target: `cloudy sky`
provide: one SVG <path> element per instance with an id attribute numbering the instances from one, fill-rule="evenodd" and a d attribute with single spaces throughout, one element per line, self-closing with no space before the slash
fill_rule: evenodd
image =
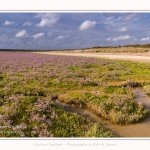
<path id="1" fill-rule="evenodd" d="M 121 13 L 117 13 L 91 12 L 85 13 L 81 12 L 55 13 L 50 12 L 46 13 L 32 13 L 26 12 L 22 13 L 4 13 L 0 12 L 0 48 L 20 49 L 63 49 L 80 48 L 84 48 L 96 46 L 113 46 L 131 44 L 143 44 L 150 43 L 150 13 L 126 13 L 128 12 Z"/>

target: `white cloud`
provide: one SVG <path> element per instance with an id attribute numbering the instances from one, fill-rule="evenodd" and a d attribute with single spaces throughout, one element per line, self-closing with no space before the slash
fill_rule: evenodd
<path id="1" fill-rule="evenodd" d="M 87 20 L 85 21 L 79 26 L 79 30 L 85 30 L 95 27 L 96 24 L 98 24 L 94 21 Z"/>
<path id="2" fill-rule="evenodd" d="M 59 35 L 61 36 L 56 36 L 58 37 L 54 38 L 53 42 L 54 40 L 56 42 L 57 40 L 57 42 L 62 40 L 70 36 L 68 35 L 63 35 L 65 36 Z"/>
<path id="3" fill-rule="evenodd" d="M 105 40 L 109 41 L 111 40 L 111 37 L 110 37 Z"/>
<path id="4" fill-rule="evenodd" d="M 116 37 L 111 40 L 115 41 L 118 41 L 118 37 Z"/>
<path id="5" fill-rule="evenodd" d="M 120 40 L 129 39 L 132 37 L 128 35 L 124 36 L 120 36 L 119 38 Z"/>
<path id="6" fill-rule="evenodd" d="M 41 22 L 35 25 L 41 27 L 47 26 L 51 26 L 54 22 L 51 21 L 51 20 L 44 18 L 42 18 Z"/>
<path id="7" fill-rule="evenodd" d="M 33 24 L 30 22 L 26 22 L 21 26 L 31 26 Z"/>
<path id="8" fill-rule="evenodd" d="M 117 31 L 123 32 L 127 31 L 127 28 L 125 27 L 121 28 Z"/>
<path id="9" fill-rule="evenodd" d="M 34 39 L 39 38 L 43 36 L 44 36 L 44 32 L 40 32 L 42 33 L 35 34 L 32 36 Z"/>
<path id="10" fill-rule="evenodd" d="M 132 13 L 134 14 L 130 14 L 126 16 L 123 18 L 125 21 L 133 19 L 136 15 L 136 13 Z"/>
<path id="11" fill-rule="evenodd" d="M 59 18 L 60 17 L 56 14 L 48 13 L 40 13 L 34 16 L 36 18 L 41 18 L 41 19 L 40 23 L 38 23 L 34 26 L 42 27 L 46 27 L 44 26 L 51 27 L 57 22 L 58 22 Z"/>
<path id="12" fill-rule="evenodd" d="M 131 36 L 127 35 L 124 36 L 116 37 L 111 40 L 115 41 L 122 40 L 126 40 L 131 38 Z"/>
<path id="13" fill-rule="evenodd" d="M 105 21 L 109 21 L 115 18 L 114 17 L 114 16 L 110 17 L 109 17 L 105 19 Z"/>
<path id="14" fill-rule="evenodd" d="M 67 37 L 68 36 L 58 36 L 57 39 L 63 39 Z"/>
<path id="15" fill-rule="evenodd" d="M 27 36 L 27 34 L 26 30 L 23 30 L 19 32 L 14 36 L 17 37 L 22 37 Z"/>
<path id="16" fill-rule="evenodd" d="M 7 19 L 4 23 L 4 25 L 15 25 L 15 22 L 7 21 Z"/>
<path id="17" fill-rule="evenodd" d="M 148 37 L 144 38 L 142 38 L 141 41 L 146 41 L 150 40 L 150 38 Z"/>
<path id="18" fill-rule="evenodd" d="M 48 38 L 49 37 L 53 35 L 53 34 L 54 33 L 50 32 L 48 33 L 47 34 Z"/>
<path id="19" fill-rule="evenodd" d="M 57 39 L 64 39 L 66 37 L 62 36 L 58 36 Z"/>

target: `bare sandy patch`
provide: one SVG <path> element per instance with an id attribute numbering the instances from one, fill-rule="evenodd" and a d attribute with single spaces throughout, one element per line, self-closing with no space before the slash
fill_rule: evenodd
<path id="1" fill-rule="evenodd" d="M 118 54 L 106 53 L 108 54 L 104 53 L 86 53 L 74 52 L 76 53 L 70 52 L 62 52 L 56 51 L 58 52 L 34 52 L 40 54 L 55 55 L 70 56 L 88 57 L 102 58 L 113 59 L 128 60 L 140 62 L 150 62 L 150 55 L 147 53 L 139 54 L 141 53 L 131 54 Z"/>

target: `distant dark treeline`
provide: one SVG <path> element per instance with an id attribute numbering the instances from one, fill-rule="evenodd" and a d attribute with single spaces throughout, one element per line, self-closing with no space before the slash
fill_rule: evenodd
<path id="1" fill-rule="evenodd" d="M 33 52 L 46 51 L 55 51 L 53 50 L 36 50 L 22 49 L 0 49 L 0 51 L 8 51 L 9 52 L 14 51 L 18 52 L 16 51 L 29 52 Z"/>
<path id="2" fill-rule="evenodd" d="M 13 51 L 18 52 L 16 51 L 29 52 L 37 52 L 50 51 L 64 51 L 73 50 L 77 50 L 75 49 L 69 49 L 55 50 L 43 50 L 45 49 L 41 50 L 43 49 L 38 50 L 37 48 L 37 50 L 31 49 L 32 50 L 28 49 L 0 49 L 0 51 L 5 51 L 6 53 L 6 51 L 10 52 Z"/>
<path id="3" fill-rule="evenodd" d="M 0 49 L 0 51 L 10 51 L 8 52 L 12 51 L 16 51 L 31 52 L 38 52 L 43 51 L 41 52 L 46 51 L 65 51 L 74 50 L 78 50 L 91 49 L 91 48 L 83 48 L 79 49 L 59 49 L 61 50 L 56 49 L 58 50 L 54 49 L 53 50 L 49 49 L 50 50 L 46 49 L 47 50 L 42 49 L 38 50 L 40 49 L 34 50 L 36 49 Z M 150 44 L 145 44 L 139 45 L 141 44 L 134 44 L 132 45 L 128 44 L 130 45 L 119 46 L 121 45 L 117 46 L 99 46 L 91 47 L 96 49 L 97 48 L 115 48 L 124 47 L 128 47 L 143 48 L 150 48 Z"/>

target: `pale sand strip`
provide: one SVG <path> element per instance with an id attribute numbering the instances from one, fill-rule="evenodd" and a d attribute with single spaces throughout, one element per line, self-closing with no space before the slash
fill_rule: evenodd
<path id="1" fill-rule="evenodd" d="M 68 52 L 69 53 L 65 52 L 34 52 L 37 53 L 42 54 L 53 55 L 57 55 L 72 56 L 77 56 L 90 57 L 101 58 L 116 59 L 129 60 L 141 62 L 150 62 L 150 55 L 145 56 L 147 55 L 130 54 L 132 55 L 126 54 L 106 54 L 102 53 L 104 54 L 100 53 L 76 53 L 78 52 L 74 53 Z"/>

